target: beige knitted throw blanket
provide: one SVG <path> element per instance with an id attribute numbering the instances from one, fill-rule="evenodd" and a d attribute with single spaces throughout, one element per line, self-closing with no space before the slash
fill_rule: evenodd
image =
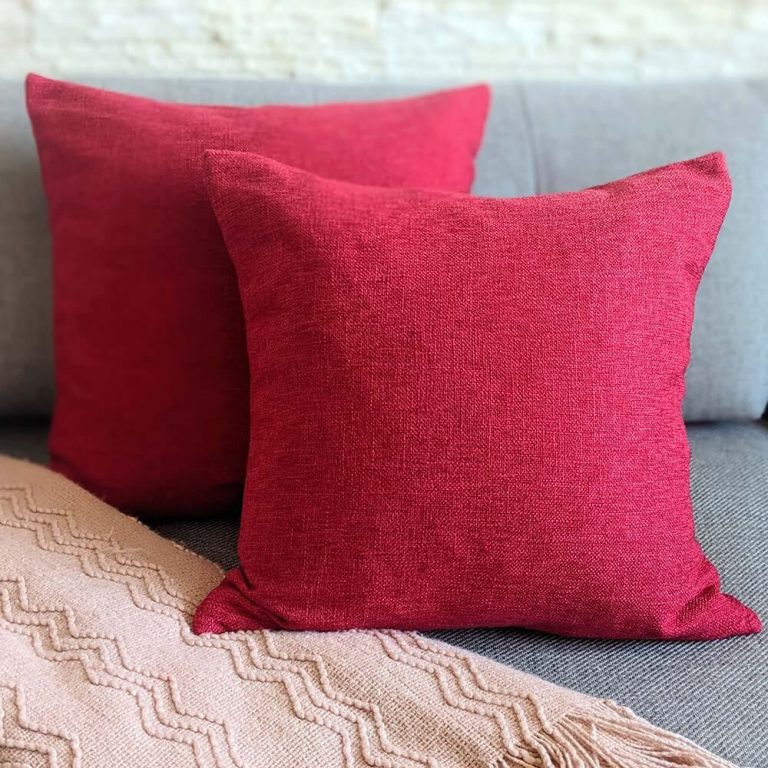
<path id="1" fill-rule="evenodd" d="M 0 767 L 139 768 L 190 766 L 217 768 L 453 767 L 534 768 L 722 768 L 731 765 L 682 738 L 657 728 L 612 702 L 594 699 L 413 633 L 394 631 L 360 631 L 340 633 L 251 632 L 198 637 L 189 630 L 194 607 L 223 576 L 219 567 L 163 538 L 46 468 L 0 457 Z"/>

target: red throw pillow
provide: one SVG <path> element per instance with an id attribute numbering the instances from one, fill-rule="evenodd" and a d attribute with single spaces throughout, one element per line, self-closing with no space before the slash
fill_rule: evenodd
<path id="1" fill-rule="evenodd" d="M 53 238 L 54 268 L 56 403 L 50 442 L 51 466 L 123 509 L 139 513 L 187 514 L 212 511 L 240 504 L 248 447 L 248 369 L 241 307 L 234 272 L 204 190 L 201 154 L 206 147 L 251 150 L 339 179 L 390 186 L 403 185 L 469 191 L 488 106 L 489 90 L 482 85 L 402 100 L 308 107 L 278 106 L 251 108 L 170 104 L 32 76 L 27 81 L 28 105 L 39 152 Z"/>
<path id="2" fill-rule="evenodd" d="M 717 574 L 695 540 L 689 485 L 689 449 L 681 413 L 695 293 L 728 206 L 731 185 L 721 154 L 672 165 L 582 192 L 506 200 L 425 191 L 370 188 L 332 181 L 247 153 L 207 152 L 209 193 L 236 268 L 244 307 L 251 368 L 251 441 L 239 550 L 241 564 L 200 605 L 193 625 L 197 632 L 268 628 L 335 630 L 356 627 L 436 628 L 511 625 L 573 636 L 706 639 L 759 631 L 759 621 L 749 609 L 720 591 Z"/>

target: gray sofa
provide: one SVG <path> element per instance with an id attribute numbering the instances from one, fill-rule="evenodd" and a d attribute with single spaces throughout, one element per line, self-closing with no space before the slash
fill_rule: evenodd
<path id="1" fill-rule="evenodd" d="M 698 297 L 685 409 L 692 449 L 692 486 L 698 531 L 705 550 L 721 571 L 725 587 L 753 607 L 764 620 L 768 617 L 768 423 L 762 420 L 768 401 L 768 83 L 737 82 L 716 84 L 613 85 L 505 84 L 495 86 L 491 118 L 479 161 L 475 192 L 505 197 L 581 188 L 664 163 L 720 149 L 726 153 L 734 182 L 733 202 Z M 679 732 L 744 766 L 768 766 L 768 635 L 705 643 L 621 642 L 564 639 L 511 629 L 436 632 L 443 639 L 593 695 L 615 698 L 658 724 Z M 52 368 L 50 260 L 44 201 L 20 81 L 0 81 L 0 452 L 45 462 L 47 427 L 54 395 Z M 178 101 L 248 104 L 271 102 L 305 103 L 407 94 L 423 89 L 413 86 L 340 87 L 242 81 L 89 79 L 92 84 Z M 237 509 L 220 518 L 156 524 L 157 530 L 230 567 L 236 562 Z"/>

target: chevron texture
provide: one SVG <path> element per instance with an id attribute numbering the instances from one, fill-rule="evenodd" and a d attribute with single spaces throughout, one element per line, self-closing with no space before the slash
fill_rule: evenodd
<path id="1" fill-rule="evenodd" d="M 380 630 L 337 633 L 257 632 L 198 637 L 189 630 L 194 607 L 222 577 L 219 567 L 163 538 L 46 468 L 0 457 L 0 765 L 60 768 L 196 767 L 201 768 L 336 768 L 486 767 L 491 768 L 726 768 L 731 765 L 680 737 L 658 729 L 611 702 L 596 700 L 413 633 Z"/>

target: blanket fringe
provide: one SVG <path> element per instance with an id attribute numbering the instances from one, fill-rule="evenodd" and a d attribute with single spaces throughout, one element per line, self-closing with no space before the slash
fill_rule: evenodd
<path id="1" fill-rule="evenodd" d="M 527 730 L 525 745 L 498 758 L 488 768 L 737 768 L 733 764 L 700 747 L 686 738 L 657 727 L 637 716 L 630 710 L 611 701 L 601 701 L 597 708 L 564 716 L 554 723 L 547 723 L 537 730 Z"/>

